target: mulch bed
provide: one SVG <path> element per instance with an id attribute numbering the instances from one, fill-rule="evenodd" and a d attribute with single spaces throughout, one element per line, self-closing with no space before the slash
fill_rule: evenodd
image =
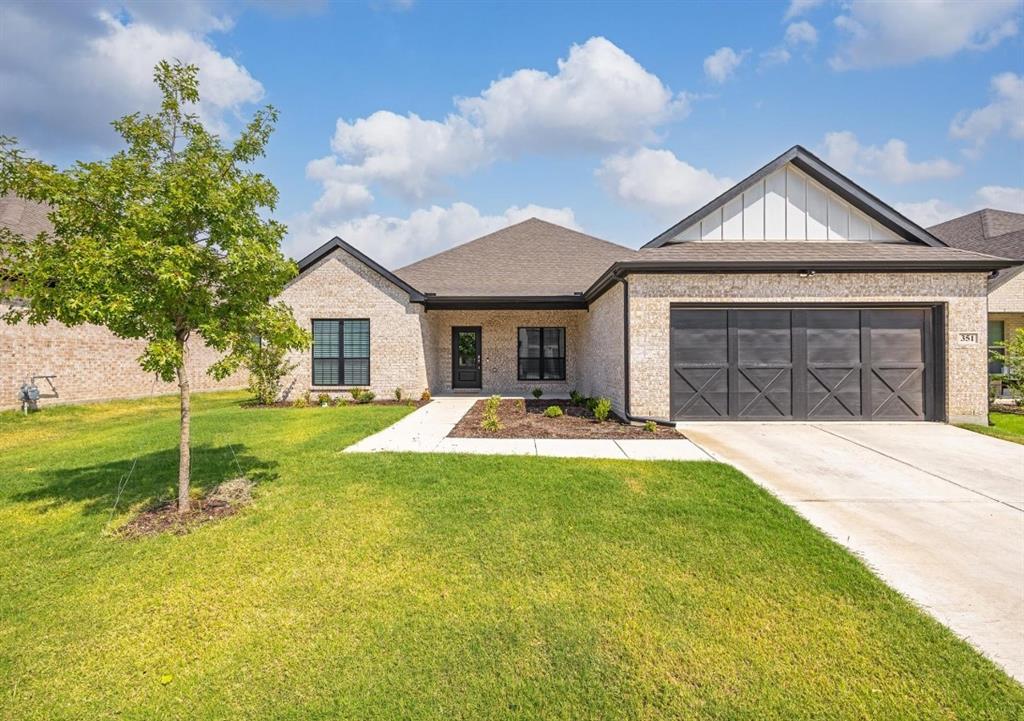
<path id="1" fill-rule="evenodd" d="M 128 539 L 133 539 L 165 533 L 180 535 L 187 533 L 199 525 L 219 520 L 234 515 L 251 501 L 251 491 L 253 483 L 244 478 L 236 478 L 221 484 L 203 498 L 193 500 L 190 512 L 179 515 L 175 500 L 160 503 L 141 512 L 124 525 L 117 529 L 116 536 Z"/>
<path id="2" fill-rule="evenodd" d="M 672 438 L 677 439 L 683 437 L 671 428 L 657 426 L 654 432 L 647 431 L 641 426 L 630 425 L 612 413 L 604 423 L 597 422 L 586 408 L 572 405 L 569 401 L 557 400 L 533 400 L 503 399 L 498 410 L 498 416 L 503 428 L 496 431 L 485 430 L 481 426 L 486 400 L 478 400 L 450 433 L 448 437 L 469 438 L 551 438 L 574 439 L 639 439 Z M 543 415 L 544 410 L 554 404 L 563 410 L 563 416 L 550 418 Z"/>
<path id="3" fill-rule="evenodd" d="M 406 406 L 419 408 L 430 401 L 411 400 L 405 400 L 399 401 L 391 399 L 392 400 L 376 400 L 364 403 L 359 403 L 349 400 L 342 400 L 333 402 L 328 406 L 329 408 L 365 405 L 382 406 Z M 286 401 L 278 401 L 272 404 L 267 405 L 263 405 L 253 402 L 242 403 L 243 407 L 259 409 L 276 408 L 295 408 L 294 400 L 288 400 Z M 321 407 L 314 397 L 309 405 L 303 407 L 320 409 Z"/>

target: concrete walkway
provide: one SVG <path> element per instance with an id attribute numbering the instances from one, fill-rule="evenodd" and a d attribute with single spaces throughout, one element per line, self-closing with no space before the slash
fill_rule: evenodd
<path id="1" fill-rule="evenodd" d="M 346 448 L 343 452 L 392 452 L 465 453 L 503 455 L 533 455 L 537 456 L 648 460 L 712 460 L 710 456 L 693 443 L 682 437 L 671 439 L 517 439 L 487 438 L 447 438 L 449 433 L 479 398 L 473 397 L 439 397 L 389 427 Z"/>
<path id="2" fill-rule="evenodd" d="M 770 424 L 764 423 L 682 423 L 680 429 L 717 459 L 732 464 L 773 493 L 830 536 L 860 556 L 883 579 L 1002 666 L 1017 679 L 1024 682 L 1024 446 L 941 424 L 923 423 L 890 423 Z"/>

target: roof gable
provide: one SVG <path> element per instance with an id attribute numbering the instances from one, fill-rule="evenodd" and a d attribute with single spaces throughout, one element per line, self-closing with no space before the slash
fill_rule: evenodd
<path id="1" fill-rule="evenodd" d="M 826 164 L 801 146 L 795 146 L 646 244 L 645 248 L 659 247 L 667 244 L 691 241 L 813 241 L 846 240 L 877 242 L 906 242 L 931 246 L 943 246 L 943 242 Z"/>
<path id="2" fill-rule="evenodd" d="M 412 302 L 420 302 L 424 301 L 424 295 L 404 280 L 386 268 L 367 256 L 350 244 L 336 236 L 297 262 L 300 276 L 320 261 L 336 250 L 340 250 L 348 254 L 404 291 L 408 293 Z"/>

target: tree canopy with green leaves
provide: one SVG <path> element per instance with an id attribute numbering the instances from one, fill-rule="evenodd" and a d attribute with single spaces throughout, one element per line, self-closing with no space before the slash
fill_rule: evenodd
<path id="1" fill-rule="evenodd" d="M 178 508 L 189 511 L 189 475 L 190 387 L 186 364 L 190 338 L 196 337 L 223 355 L 208 371 L 217 379 L 230 375 L 263 343 L 294 349 L 308 345 L 308 333 L 299 328 L 285 303 L 271 301 L 298 270 L 279 250 L 287 228 L 265 215 L 276 206 L 278 193 L 271 181 L 250 166 L 263 155 L 278 115 L 271 105 L 257 112 L 229 146 L 205 128 L 192 110 L 199 101 L 198 67 L 161 60 L 153 75 L 163 97 L 158 114 L 132 113 L 112 123 L 127 146 L 106 160 L 76 163 L 64 170 L 26 156 L 13 138 L 0 138 L 0 191 L 49 205 L 53 232 L 32 238 L 6 238 L 3 294 L 27 301 L 13 305 L 4 317 L 9 322 L 45 323 L 53 320 L 72 326 L 87 323 L 104 326 L 119 337 L 147 341 L 139 365 L 166 381 L 177 381 L 181 398 L 181 424 Z"/>

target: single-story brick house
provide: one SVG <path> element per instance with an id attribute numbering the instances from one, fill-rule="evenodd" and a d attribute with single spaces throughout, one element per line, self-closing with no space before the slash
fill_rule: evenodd
<path id="1" fill-rule="evenodd" d="M 1024 262 L 1024 214 L 993 209 L 983 209 L 928 228 L 930 232 L 949 246 Z M 987 329 L 988 345 L 993 348 L 1024 326 L 1024 264 L 996 272 L 988 282 L 988 318 Z M 999 361 L 990 361 L 988 372 L 998 374 L 1004 371 Z"/>
<path id="2" fill-rule="evenodd" d="M 312 351 L 294 356 L 297 367 L 289 392 L 339 393 L 368 386 L 382 397 L 401 387 L 407 395 L 454 392 L 524 394 L 539 386 L 549 397 L 576 389 L 585 395 L 610 397 L 617 412 L 632 419 L 839 420 L 921 420 L 987 422 L 986 330 L 989 276 L 1015 262 L 953 247 L 917 225 L 797 145 L 636 251 L 534 218 L 391 271 L 339 238 L 332 239 L 300 261 L 300 274 L 281 295 L 315 337 Z"/>

